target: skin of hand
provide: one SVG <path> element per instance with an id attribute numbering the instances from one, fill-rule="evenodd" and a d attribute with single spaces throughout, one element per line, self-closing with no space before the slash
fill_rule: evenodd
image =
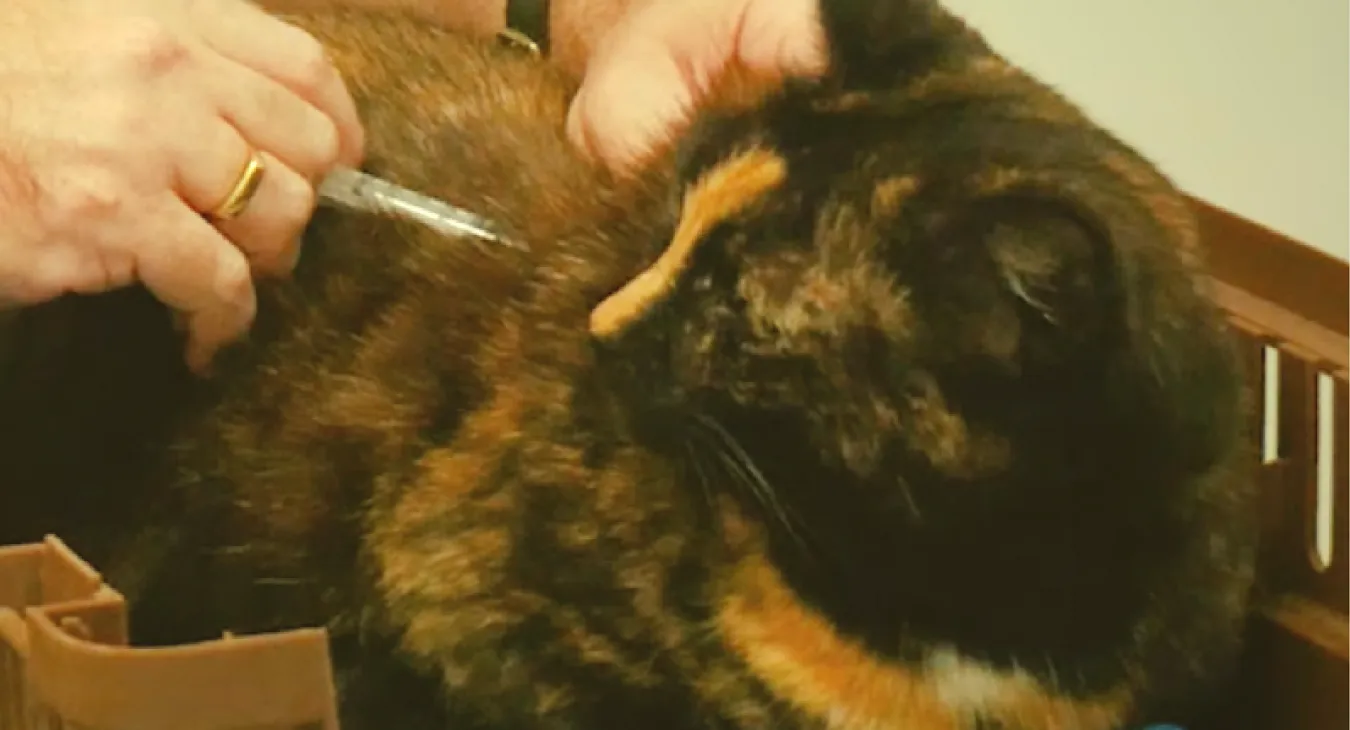
<path id="1" fill-rule="evenodd" d="M 816 0 L 648 0 L 634 3 L 600 39 L 586 63 L 582 85 L 571 107 L 567 124 L 569 137 L 591 156 L 621 173 L 637 169 L 658 144 L 683 130 L 693 112 L 706 97 L 719 77 L 732 68 L 764 78 L 809 77 L 823 73 L 828 65 Z M 568 32 L 567 0 L 554 0 L 559 31 Z M 585 43 L 573 41 L 571 46 L 585 48 Z"/>
<path id="2" fill-rule="evenodd" d="M 216 349 L 245 332 L 255 313 L 253 274 L 284 274 L 295 264 L 298 236 L 314 210 L 314 184 L 336 164 L 359 164 L 365 140 L 351 98 L 317 40 L 242 0 L 6 0 L 0 7 L 0 294 L 0 303 L 30 305 L 70 292 L 91 293 L 140 282 L 179 314 L 188 332 L 187 362 L 203 371 Z M 256 196 L 238 217 L 215 224 L 202 213 L 218 207 L 234 186 L 254 149 L 267 166 Z"/>

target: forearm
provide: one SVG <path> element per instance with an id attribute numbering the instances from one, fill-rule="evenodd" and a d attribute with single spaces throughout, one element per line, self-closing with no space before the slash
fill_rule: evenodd
<path id="1" fill-rule="evenodd" d="M 549 25 L 551 46 L 550 55 L 559 63 L 575 73 L 581 73 L 601 37 L 616 24 L 630 7 L 645 0 L 551 0 Z M 495 34 L 505 26 L 506 0 L 260 0 L 263 7 L 275 12 L 300 12 L 335 5 L 376 9 L 409 9 L 449 28 L 487 35 Z"/>

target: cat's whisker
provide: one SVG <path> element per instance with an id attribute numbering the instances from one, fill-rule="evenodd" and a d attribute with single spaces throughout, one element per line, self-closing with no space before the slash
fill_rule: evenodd
<path id="1" fill-rule="evenodd" d="M 1053 690 L 1059 690 L 1062 686 L 1056 665 L 1049 654 L 1045 653 L 1043 656 L 1045 670 L 1047 675 L 1047 685 Z"/>
<path id="2" fill-rule="evenodd" d="M 682 443 L 688 459 L 688 465 L 699 484 L 699 488 L 710 514 L 716 514 L 716 506 L 713 488 L 704 463 L 704 457 L 691 438 L 687 437 Z"/>
<path id="3" fill-rule="evenodd" d="M 794 540 L 804 546 L 804 541 L 794 524 L 797 522 L 774 496 L 772 488 L 756 479 L 743 463 L 730 453 L 724 450 L 718 450 L 717 455 L 737 481 L 750 491 L 757 501 L 768 510 L 787 531 Z"/>
<path id="4" fill-rule="evenodd" d="M 315 581 L 307 579 L 280 577 L 259 577 L 254 580 L 253 583 L 260 586 L 293 586 L 304 585 Z"/>
<path id="5" fill-rule="evenodd" d="M 786 514 L 786 509 L 777 497 L 777 493 L 752 458 L 729 432 L 713 419 L 704 415 L 701 419 L 705 426 L 710 428 L 723 448 L 720 452 L 730 460 L 729 464 L 736 467 L 749 486 L 770 503 L 771 507 L 780 514 Z"/>
<path id="6" fill-rule="evenodd" d="M 714 419 L 704 414 L 693 414 L 693 422 L 697 427 L 695 431 L 702 434 L 722 466 L 725 473 L 750 492 L 751 496 L 775 518 L 787 531 L 789 535 L 802 551 L 809 555 L 812 551 L 802 532 L 804 523 L 796 512 L 779 500 L 776 491 L 749 455 L 729 431 Z"/>
<path id="7" fill-rule="evenodd" d="M 896 483 L 899 493 L 905 501 L 907 510 L 915 524 L 923 521 L 923 514 L 915 497 L 908 481 L 902 478 L 897 478 Z"/>

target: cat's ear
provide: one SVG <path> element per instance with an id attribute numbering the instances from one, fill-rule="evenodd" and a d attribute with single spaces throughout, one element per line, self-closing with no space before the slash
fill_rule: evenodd
<path id="1" fill-rule="evenodd" d="M 1094 382 L 1103 387 L 1098 404 L 1100 417 L 1135 431 L 1122 442 L 1143 445 L 1157 463 L 1179 468 L 1207 468 L 1230 451 L 1242 422 L 1242 375 L 1220 311 L 1206 294 L 1203 278 L 1168 246 L 1182 245 L 1179 235 L 1165 227 L 1120 215 L 1114 222 L 1115 240 L 1094 215 L 1028 203 L 991 227 L 984 240 L 1005 301 L 1018 313 L 1017 362 L 1021 373 L 1052 385 L 1052 392 L 1064 393 L 1071 382 Z"/>
<path id="2" fill-rule="evenodd" d="M 763 146 L 751 146 L 709 166 L 684 192 L 679 219 L 671 240 L 662 254 L 653 264 L 600 303 L 591 313 L 589 326 L 592 336 L 601 340 L 611 340 L 618 337 L 671 294 L 698 249 L 713 229 L 744 213 L 771 192 L 781 186 L 787 177 L 787 162 L 779 153 Z"/>
<path id="3" fill-rule="evenodd" d="M 934 0 L 817 0 L 818 12 L 825 34 L 828 63 L 827 76 L 833 83 L 848 89 L 879 89 L 890 88 L 936 69 L 972 51 L 987 51 L 983 40 Z"/>
<path id="4" fill-rule="evenodd" d="M 1068 208 L 1028 200 L 1010 200 L 992 205 L 981 218 L 981 246 L 1000 292 L 999 304 L 1013 313 L 1016 330 L 1016 357 L 1021 367 L 1042 370 L 1081 366 L 1083 357 L 1102 350 L 1122 324 L 1123 311 L 1119 301 L 1110 243 L 1105 232 Z"/>

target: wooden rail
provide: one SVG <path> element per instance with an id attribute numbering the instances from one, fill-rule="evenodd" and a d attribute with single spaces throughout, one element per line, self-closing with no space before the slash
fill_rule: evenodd
<path id="1" fill-rule="evenodd" d="M 1215 730 L 1342 730 L 1350 724 L 1350 563 L 1349 496 L 1347 491 L 1350 438 L 1346 415 L 1350 409 L 1350 341 L 1347 337 L 1350 266 L 1197 199 L 1195 203 L 1216 278 L 1216 298 L 1229 313 L 1240 340 L 1253 399 L 1251 418 L 1253 445 L 1263 455 L 1258 477 L 1262 491 L 1262 550 L 1259 592 L 1245 659 L 1225 705 L 1205 728 Z"/>

